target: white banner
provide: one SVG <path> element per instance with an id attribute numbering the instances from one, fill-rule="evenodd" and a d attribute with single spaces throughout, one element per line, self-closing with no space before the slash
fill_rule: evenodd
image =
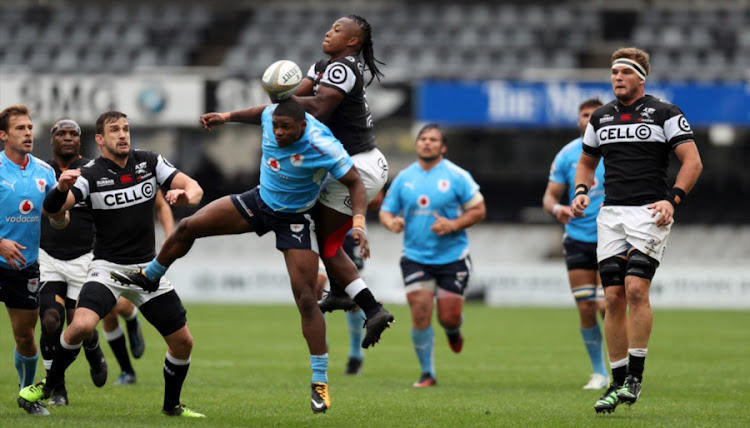
<path id="1" fill-rule="evenodd" d="M 197 126 L 200 115 L 204 113 L 205 99 L 204 79 L 200 76 L 155 74 L 151 75 L 66 75 L 2 74 L 0 78 L 0 106 L 4 107 L 15 104 L 26 104 L 31 110 L 34 123 L 51 123 L 64 116 L 69 116 L 83 125 L 92 126 L 100 114 L 110 109 L 126 113 L 134 126 L 181 125 Z"/>
<path id="2" fill-rule="evenodd" d="M 651 287 L 650 300 L 653 307 L 692 308 L 750 309 L 750 268 L 735 266 L 715 266 L 709 269 L 674 265 L 669 265 L 658 268 Z M 574 300 L 570 292 L 564 263 L 541 264 L 486 267 L 476 271 L 472 279 L 473 286 L 483 285 L 487 290 L 485 301 L 490 305 L 499 306 L 574 306 Z"/>
<path id="3" fill-rule="evenodd" d="M 199 239 L 187 255 L 172 265 L 167 275 L 183 299 L 192 302 L 254 303 L 294 303 L 282 253 L 275 249 L 275 238 L 271 232 L 259 238 L 253 233 Z M 473 234 L 472 257 L 474 268 L 466 294 L 475 295 L 483 290 L 486 304 L 497 306 L 549 306 L 574 308 L 575 302 L 570 292 L 565 264 L 562 259 L 551 261 L 534 260 L 517 246 L 511 246 L 512 250 L 503 252 L 498 243 L 512 239 L 509 233 L 519 230 L 516 226 L 505 227 L 480 225 L 469 230 Z M 651 289 L 651 302 L 653 307 L 750 309 L 750 264 L 742 262 L 730 264 L 706 263 L 707 267 L 695 267 L 700 264 L 674 255 L 657 270 Z M 406 300 L 399 262 L 402 236 L 393 234 L 375 224 L 368 226 L 368 236 L 373 257 L 367 261 L 362 275 L 378 300 L 393 304 L 405 304 Z M 542 239 L 546 230 L 535 231 L 524 228 L 523 234 L 533 237 L 532 243 Z"/>
<path id="4" fill-rule="evenodd" d="M 247 261 L 238 257 L 232 260 L 223 260 L 220 264 L 178 263 L 168 274 L 182 298 L 187 301 L 201 302 L 248 303 L 293 303 L 289 281 L 281 253 L 274 253 L 268 250 L 273 259 Z M 750 269 L 737 267 L 710 270 L 681 267 L 663 267 L 658 270 L 653 282 L 650 295 L 652 307 L 689 308 L 750 309 Z M 475 291 L 481 288 L 485 289 L 485 303 L 494 306 L 532 306 L 573 307 L 575 303 L 569 289 L 565 267 L 562 263 L 476 267 L 470 280 L 469 291 Z M 370 262 L 362 275 L 378 299 L 386 303 L 402 304 L 406 302 L 399 266 Z"/>

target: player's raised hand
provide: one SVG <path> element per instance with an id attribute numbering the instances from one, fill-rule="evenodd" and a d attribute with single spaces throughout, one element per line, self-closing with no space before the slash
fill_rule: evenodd
<path id="1" fill-rule="evenodd" d="M 69 169 L 64 171 L 63 171 L 58 179 L 58 190 L 62 192 L 66 192 L 74 185 L 81 173 L 80 169 Z"/>
<path id="2" fill-rule="evenodd" d="M 223 113 L 212 112 L 201 115 L 200 120 L 201 125 L 205 130 L 212 131 L 213 127 L 222 125 L 228 121 L 229 113 Z"/>

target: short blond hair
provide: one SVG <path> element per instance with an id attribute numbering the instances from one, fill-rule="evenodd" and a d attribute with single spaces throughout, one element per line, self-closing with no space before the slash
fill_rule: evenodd
<path id="1" fill-rule="evenodd" d="M 638 63 L 645 69 L 646 75 L 650 74 L 650 64 L 649 60 L 650 58 L 649 54 L 645 51 L 634 47 L 628 47 L 617 49 L 612 55 L 612 62 L 618 59 L 623 58 L 630 59 Z"/>

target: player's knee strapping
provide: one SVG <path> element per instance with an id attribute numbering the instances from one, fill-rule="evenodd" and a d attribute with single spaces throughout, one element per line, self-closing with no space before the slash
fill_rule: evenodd
<path id="1" fill-rule="evenodd" d="M 659 264 L 657 260 L 647 255 L 636 249 L 630 253 L 626 267 L 626 275 L 631 275 L 646 279 L 650 281 L 652 279 Z"/>
<path id="2" fill-rule="evenodd" d="M 40 294 L 40 310 L 39 315 L 43 333 L 53 334 L 61 328 L 65 319 L 65 308 L 61 303 L 56 300 L 56 294 Z M 48 313 L 53 310 L 56 314 Z"/>
<path id="3" fill-rule="evenodd" d="M 621 257 L 613 256 L 599 262 L 599 270 L 602 281 L 602 285 L 605 287 L 610 286 L 624 286 L 624 279 L 626 272 L 626 267 L 627 261 Z"/>
<path id="4" fill-rule="evenodd" d="M 571 291 L 576 301 L 588 301 L 596 299 L 597 285 L 589 284 L 591 285 L 584 285 L 571 288 Z"/>

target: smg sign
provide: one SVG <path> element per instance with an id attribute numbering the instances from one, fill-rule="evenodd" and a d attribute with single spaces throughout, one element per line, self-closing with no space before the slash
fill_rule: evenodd
<path id="1" fill-rule="evenodd" d="M 115 109 L 119 106 L 118 96 L 123 94 L 117 94 L 117 85 L 113 77 L 105 76 L 70 76 L 32 75 L 28 76 L 5 79 L 0 83 L 0 105 L 8 105 L 16 103 L 24 103 L 30 108 L 36 119 L 45 122 L 51 122 L 62 116 L 74 117 L 80 122 L 94 121 L 102 112 Z"/>

